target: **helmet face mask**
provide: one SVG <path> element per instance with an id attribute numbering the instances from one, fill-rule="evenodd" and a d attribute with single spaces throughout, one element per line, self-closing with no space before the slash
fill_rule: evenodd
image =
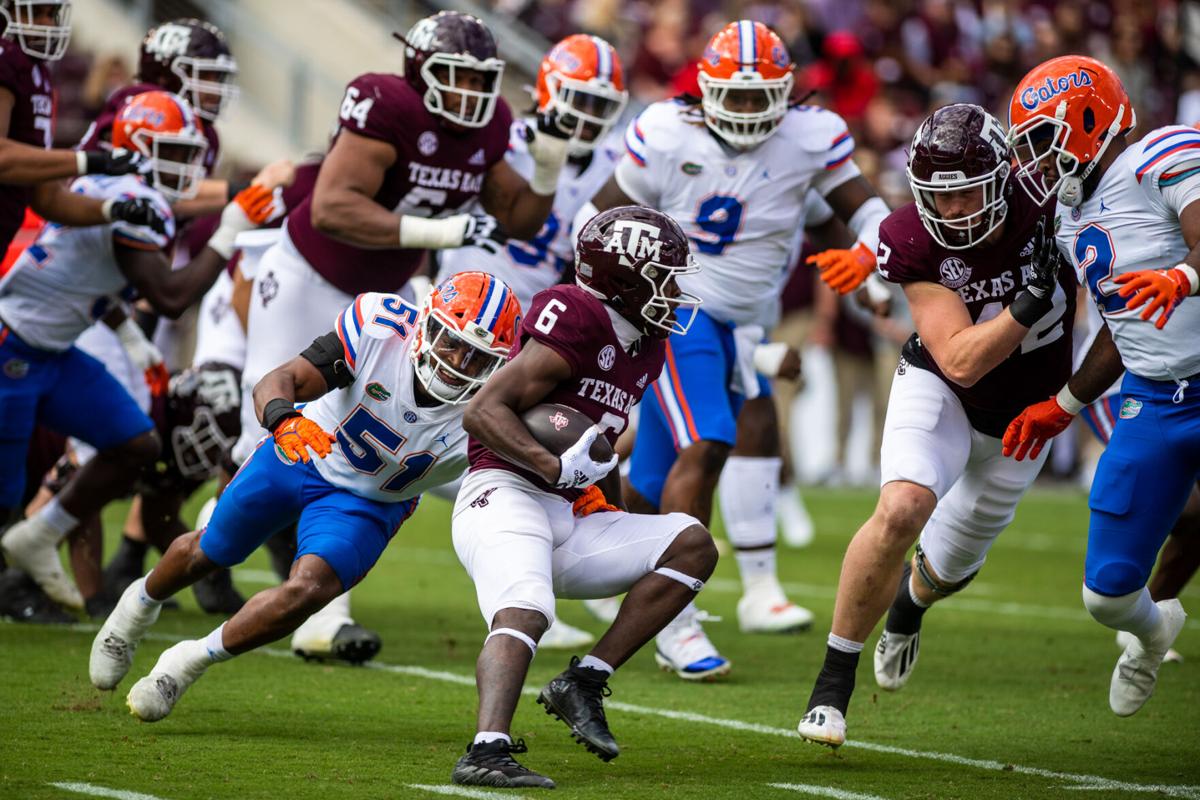
<path id="1" fill-rule="evenodd" d="M 224 456 L 233 446 L 235 439 L 225 435 L 211 409 L 205 406 L 196 408 L 192 423 L 187 426 L 177 426 L 171 430 L 171 443 L 176 465 L 183 477 L 194 480 L 204 480 L 214 476 Z"/>
<path id="2" fill-rule="evenodd" d="M 711 39 L 699 63 L 698 79 L 705 122 L 710 130 L 734 149 L 750 149 L 760 145 L 775 133 L 787 113 L 794 83 L 793 64 L 782 40 L 763 23 L 740 19 L 726 26 Z"/>
<path id="3" fill-rule="evenodd" d="M 471 397 L 504 362 L 506 353 L 486 350 L 465 336 L 440 311 L 434 311 L 422 320 L 422 341 L 416 367 L 416 373 L 422 385 L 431 396 L 445 404 L 455 405 L 467 402 Z"/>
<path id="4" fill-rule="evenodd" d="M 169 384 L 167 400 L 167 418 L 170 425 L 169 441 L 174 462 L 180 474 L 188 480 L 205 480 L 213 476 L 230 451 L 240 432 L 240 408 L 241 402 L 240 377 L 237 369 L 215 362 L 207 362 L 173 376 Z"/>
<path id="5" fill-rule="evenodd" d="M 421 66 L 421 74 L 427 87 L 423 98 L 428 111 L 456 125 L 468 128 L 484 127 L 491 121 L 500 93 L 500 86 L 504 63 L 499 59 L 478 60 L 462 54 L 434 53 L 426 58 Z M 481 77 L 482 90 L 470 88 L 471 72 Z"/>
<path id="6" fill-rule="evenodd" d="M 156 132 L 143 128 L 134 132 L 130 138 L 136 149 L 151 161 L 150 178 L 151 185 L 171 202 L 195 197 L 205 176 L 203 160 L 208 144 L 202 134 L 183 132 L 176 133 Z"/>
<path id="7" fill-rule="evenodd" d="M 176 57 L 171 64 L 171 71 L 179 77 L 181 82 L 180 94 L 184 95 L 192 105 L 199 117 L 213 122 L 240 94 L 239 88 L 234 82 L 238 73 L 236 61 L 230 56 L 223 55 L 217 58 L 196 58 L 185 56 Z"/>
<path id="8" fill-rule="evenodd" d="M 46 61 L 55 61 L 61 59 L 65 53 L 71 37 L 71 0 L 4 0 L 0 5 L 0 13 L 6 22 L 3 37 L 15 40 L 22 51 L 31 57 Z M 38 10 L 54 7 L 52 24 L 37 23 Z"/>

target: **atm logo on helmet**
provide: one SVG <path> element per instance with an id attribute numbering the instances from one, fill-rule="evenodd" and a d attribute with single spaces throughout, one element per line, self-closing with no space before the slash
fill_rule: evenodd
<path id="1" fill-rule="evenodd" d="M 1041 87 L 1030 86 L 1021 91 L 1020 98 L 1021 105 L 1026 109 L 1031 111 L 1070 89 L 1093 85 L 1093 80 L 1089 72 L 1083 69 L 1079 69 L 1073 74 L 1061 76 L 1056 79 L 1047 77 Z"/>
<path id="2" fill-rule="evenodd" d="M 661 250 L 663 243 L 659 238 L 661 231 L 660 227 L 632 220 L 619 220 L 614 223 L 612 234 L 604 246 L 605 251 L 611 253 L 623 253 L 635 259 L 650 259 L 656 261 L 661 260 Z"/>

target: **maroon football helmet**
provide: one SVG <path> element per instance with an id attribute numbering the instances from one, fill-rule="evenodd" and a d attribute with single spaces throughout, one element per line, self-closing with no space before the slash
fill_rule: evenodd
<path id="1" fill-rule="evenodd" d="M 483 22 L 474 16 L 452 11 L 443 11 L 418 21 L 404 36 L 393 34 L 405 45 L 402 74 L 421 95 L 429 112 L 460 126 L 472 128 L 483 127 L 491 121 L 500 93 L 504 62 L 498 57 L 495 39 Z M 476 72 L 482 79 L 482 90 L 458 85 L 461 71 Z"/>
<path id="2" fill-rule="evenodd" d="M 960 103 L 945 106 L 937 110 L 920 125 L 912 142 L 907 169 L 907 173 L 921 221 L 928 232 L 943 247 L 956 250 L 969 248 L 978 244 L 1003 223 L 1007 212 L 1010 191 L 1011 152 L 1003 128 L 998 120 L 978 105 Z M 982 206 L 977 211 L 955 219 L 947 219 L 937 210 L 937 194 L 968 191 L 982 189 Z"/>
<path id="3" fill-rule="evenodd" d="M 678 224 L 666 214 L 641 206 L 621 206 L 601 212 L 583 226 L 576 244 L 576 280 L 580 286 L 601 299 L 646 333 L 664 338 L 673 333 L 686 334 L 701 300 L 694 295 L 682 292 L 676 283 L 678 276 L 697 273 L 700 267 L 691 253 L 687 237 Z M 677 316 L 679 310 L 687 311 L 687 321 L 681 322 Z"/>
<path id="4" fill-rule="evenodd" d="M 225 364 L 207 362 L 174 375 L 170 380 L 167 398 L 165 439 L 169 440 L 176 467 L 185 479 L 202 480 L 212 477 L 240 434 L 241 383 L 239 370 Z"/>
<path id="5" fill-rule="evenodd" d="M 221 30 L 211 23 L 193 18 L 183 18 L 160 24 L 146 34 L 141 49 L 138 78 L 142 81 L 158 85 L 169 91 L 183 95 L 199 116 L 208 121 L 215 121 L 225 106 L 237 96 L 238 90 L 233 81 L 237 74 L 237 66 Z"/>

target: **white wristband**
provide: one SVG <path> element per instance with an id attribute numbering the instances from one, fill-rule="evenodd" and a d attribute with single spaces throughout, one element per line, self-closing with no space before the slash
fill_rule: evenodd
<path id="1" fill-rule="evenodd" d="M 1086 405 L 1072 394 L 1068 385 L 1064 384 L 1056 396 L 1056 400 L 1059 406 L 1067 413 L 1073 416 L 1077 415 Z"/>
<path id="2" fill-rule="evenodd" d="M 112 210 L 115 200 L 111 199 L 107 199 L 102 204 L 101 211 L 102 215 L 106 222 L 112 222 L 113 219 Z"/>
<path id="3" fill-rule="evenodd" d="M 81 150 L 82 151 L 76 151 L 76 162 L 77 175 L 81 176 L 87 174 L 87 153 Z"/>
<path id="4" fill-rule="evenodd" d="M 1185 276 L 1189 282 L 1190 288 L 1189 295 L 1195 295 L 1200 293 L 1200 276 L 1195 268 L 1188 264 L 1182 262 L 1176 265 L 1175 269 L 1180 270 Z"/>
<path id="5" fill-rule="evenodd" d="M 445 249 L 462 247 L 470 214 L 460 214 L 440 219 L 433 219 L 401 214 L 399 224 L 399 243 L 401 248 L 420 249 Z"/>

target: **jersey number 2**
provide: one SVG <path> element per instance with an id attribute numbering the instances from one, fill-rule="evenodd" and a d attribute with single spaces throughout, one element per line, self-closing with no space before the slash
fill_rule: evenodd
<path id="1" fill-rule="evenodd" d="M 1116 313 L 1125 309 L 1126 299 L 1117 295 L 1118 287 L 1112 281 L 1112 274 L 1115 261 L 1115 251 L 1110 233 L 1098 224 L 1088 224 L 1077 233 L 1074 241 L 1073 254 L 1080 270 L 1084 272 L 1086 281 L 1094 301 L 1105 315 Z"/>
<path id="2" fill-rule="evenodd" d="M 368 475 L 378 474 L 384 467 L 386 463 L 379 453 L 378 446 L 395 455 L 408 440 L 361 405 L 338 427 L 337 440 L 348 462 L 358 471 Z M 385 491 L 400 492 L 427 473 L 439 457 L 428 451 L 420 451 L 406 456 L 401 462 L 398 470 L 390 474 L 380 487 Z"/>

